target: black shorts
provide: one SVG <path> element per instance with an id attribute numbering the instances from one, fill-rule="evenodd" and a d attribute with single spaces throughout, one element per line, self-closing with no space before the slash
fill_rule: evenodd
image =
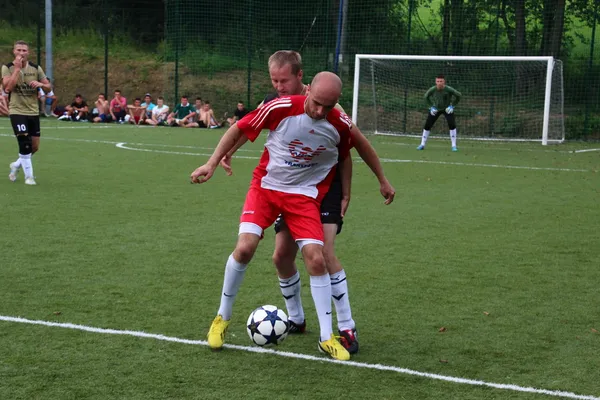
<path id="1" fill-rule="evenodd" d="M 336 234 L 340 234 L 342 229 L 343 221 L 341 214 L 341 208 L 342 194 L 341 181 L 336 179 L 332 183 L 330 189 L 325 196 L 321 204 L 320 210 L 321 214 L 321 224 L 337 224 L 337 230 Z M 279 215 L 276 220 L 274 225 L 274 229 L 276 233 L 280 232 L 282 226 L 285 222 L 282 215 Z"/>
<path id="2" fill-rule="evenodd" d="M 433 116 L 429 113 L 424 127 L 424 130 L 431 130 L 431 129 L 437 120 L 441 115 L 444 115 L 448 124 L 449 129 L 451 130 L 456 129 L 456 123 L 454 113 L 448 114 L 444 111 L 440 111 L 434 116 Z"/>
<path id="3" fill-rule="evenodd" d="M 10 115 L 10 119 L 14 134 L 17 135 L 28 135 L 32 137 L 40 137 L 40 122 L 39 115 L 35 116 L 21 115 Z"/>

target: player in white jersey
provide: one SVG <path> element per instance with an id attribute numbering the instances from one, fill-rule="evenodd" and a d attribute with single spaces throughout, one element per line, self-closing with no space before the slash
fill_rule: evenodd
<path id="1" fill-rule="evenodd" d="M 327 71 L 316 75 L 312 83 L 312 89 L 308 96 L 293 96 L 276 100 L 252 112 L 228 129 L 208 162 L 194 171 L 191 176 L 192 183 L 202 183 L 210 179 L 223 156 L 233 147 L 239 138 L 245 135 L 251 140 L 255 140 L 263 128 L 270 131 L 262 158 L 253 175 L 253 179 L 243 208 L 238 239 L 235 249 L 227 261 L 219 311 L 211 326 L 208 336 L 209 346 L 214 349 L 222 349 L 225 334 L 231 319 L 233 303 L 243 280 L 247 267 L 255 252 L 264 230 L 272 224 L 279 214 L 283 214 L 290 232 L 301 251 L 310 277 L 311 290 L 320 326 L 319 349 L 337 360 L 349 360 L 350 355 L 333 334 L 331 311 L 331 284 L 323 256 L 323 231 L 320 219 L 319 205 L 335 173 L 335 166 L 339 158 L 346 158 L 350 149 L 353 125 L 346 115 L 334 109 L 341 93 L 341 82 L 337 76 Z M 381 192 L 390 203 L 396 193 L 387 180 L 380 187 Z"/>
<path id="2" fill-rule="evenodd" d="M 352 170 L 352 161 L 350 156 L 338 163 L 334 178 L 327 194 L 321 204 L 321 220 L 324 232 L 324 254 L 327 270 L 330 275 L 332 290 L 332 299 L 335 307 L 341 344 L 352 354 L 358 352 L 359 346 L 355 321 L 352 317 L 348 284 L 345 270 L 336 255 L 335 248 L 336 235 L 341 232 L 344 215 L 349 205 Z M 276 267 L 281 291 L 284 298 L 290 324 L 290 333 L 305 333 L 306 323 L 301 298 L 301 280 L 295 261 L 298 251 L 298 247 L 290 234 L 283 218 L 278 218 L 274 226 L 276 233 L 273 261 Z M 270 79 L 276 92 L 265 97 L 264 104 L 281 97 L 308 93 L 309 87 L 302 82 L 303 74 L 301 54 L 290 50 L 280 50 L 270 56 L 268 64 Z M 385 178 L 377 154 L 366 137 L 362 134 L 358 128 L 354 127 L 353 144 L 361 157 L 381 182 Z M 241 143 L 237 143 L 233 150 L 220 163 L 231 176 L 231 154 L 245 141 L 243 136 Z M 344 112 L 339 104 L 335 107 Z"/>

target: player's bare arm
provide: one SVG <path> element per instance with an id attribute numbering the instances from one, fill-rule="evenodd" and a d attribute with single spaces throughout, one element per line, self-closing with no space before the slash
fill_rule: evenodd
<path id="1" fill-rule="evenodd" d="M 249 140 L 246 135 L 242 135 L 238 140 L 230 151 L 221 159 L 220 163 L 221 167 L 225 170 L 228 176 L 232 175 L 231 160 L 234 153 Z"/>
<path id="2" fill-rule="evenodd" d="M 186 122 L 191 119 L 196 115 L 196 112 L 192 112 L 194 111 L 191 112 L 182 119 L 182 122 Z"/>
<path id="3" fill-rule="evenodd" d="M 378 156 L 375 150 L 367 139 L 357 126 L 353 124 L 350 130 L 354 146 L 362 159 L 366 163 L 376 176 L 380 184 L 380 193 L 387 200 L 383 203 L 387 205 L 393 202 L 395 195 L 395 190 L 386 178 Z"/>
<path id="4" fill-rule="evenodd" d="M 45 92 L 49 92 L 52 88 L 51 84 L 50 83 L 47 79 L 48 78 L 45 78 L 40 81 L 32 81 L 28 84 L 33 88 L 40 88 L 44 90 Z"/>
<path id="5" fill-rule="evenodd" d="M 351 194 L 352 168 L 353 168 L 352 159 L 349 153 L 346 158 L 338 163 L 338 168 L 340 168 L 340 172 L 342 188 L 342 195 L 341 216 L 344 217 L 349 206 Z"/>
<path id="6" fill-rule="evenodd" d="M 24 57 L 18 54 L 13 62 L 13 69 L 12 74 L 3 78 L 3 82 L 4 90 L 8 93 L 12 91 L 17 83 L 20 75 Z"/>
<path id="7" fill-rule="evenodd" d="M 88 106 L 84 106 L 82 107 L 74 107 L 74 109 L 80 112 L 88 112 L 89 110 Z"/>
<path id="8" fill-rule="evenodd" d="M 209 160 L 205 164 L 198 168 L 192 173 L 190 178 L 192 183 L 203 183 L 209 180 L 212 176 L 221 159 L 231 150 L 238 140 L 243 134 L 242 130 L 236 125 L 232 125 L 226 132 L 221 139 Z"/>

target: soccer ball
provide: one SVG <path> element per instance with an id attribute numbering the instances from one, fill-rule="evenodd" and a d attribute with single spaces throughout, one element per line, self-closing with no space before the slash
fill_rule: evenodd
<path id="1" fill-rule="evenodd" d="M 254 343 L 260 346 L 270 345 L 274 344 L 278 346 L 287 336 L 289 328 L 289 323 L 286 313 L 282 310 L 272 305 L 264 305 L 254 310 L 250 315 L 247 322 L 247 331 L 249 336 Z"/>

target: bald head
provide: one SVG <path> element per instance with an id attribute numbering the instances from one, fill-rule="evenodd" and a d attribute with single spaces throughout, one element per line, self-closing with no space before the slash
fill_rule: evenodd
<path id="1" fill-rule="evenodd" d="M 308 96 L 306 102 L 305 112 L 313 119 L 324 119 L 330 111 L 334 108 L 338 101 L 341 94 L 342 82 L 338 76 L 330 72 L 320 72 L 313 78 Z"/>
<path id="2" fill-rule="evenodd" d="M 341 80 L 338 76 L 333 73 L 327 71 L 323 71 L 316 74 L 311 83 L 311 91 L 320 91 L 329 92 L 331 96 L 335 96 L 337 101 L 341 94 L 342 84 Z"/>

